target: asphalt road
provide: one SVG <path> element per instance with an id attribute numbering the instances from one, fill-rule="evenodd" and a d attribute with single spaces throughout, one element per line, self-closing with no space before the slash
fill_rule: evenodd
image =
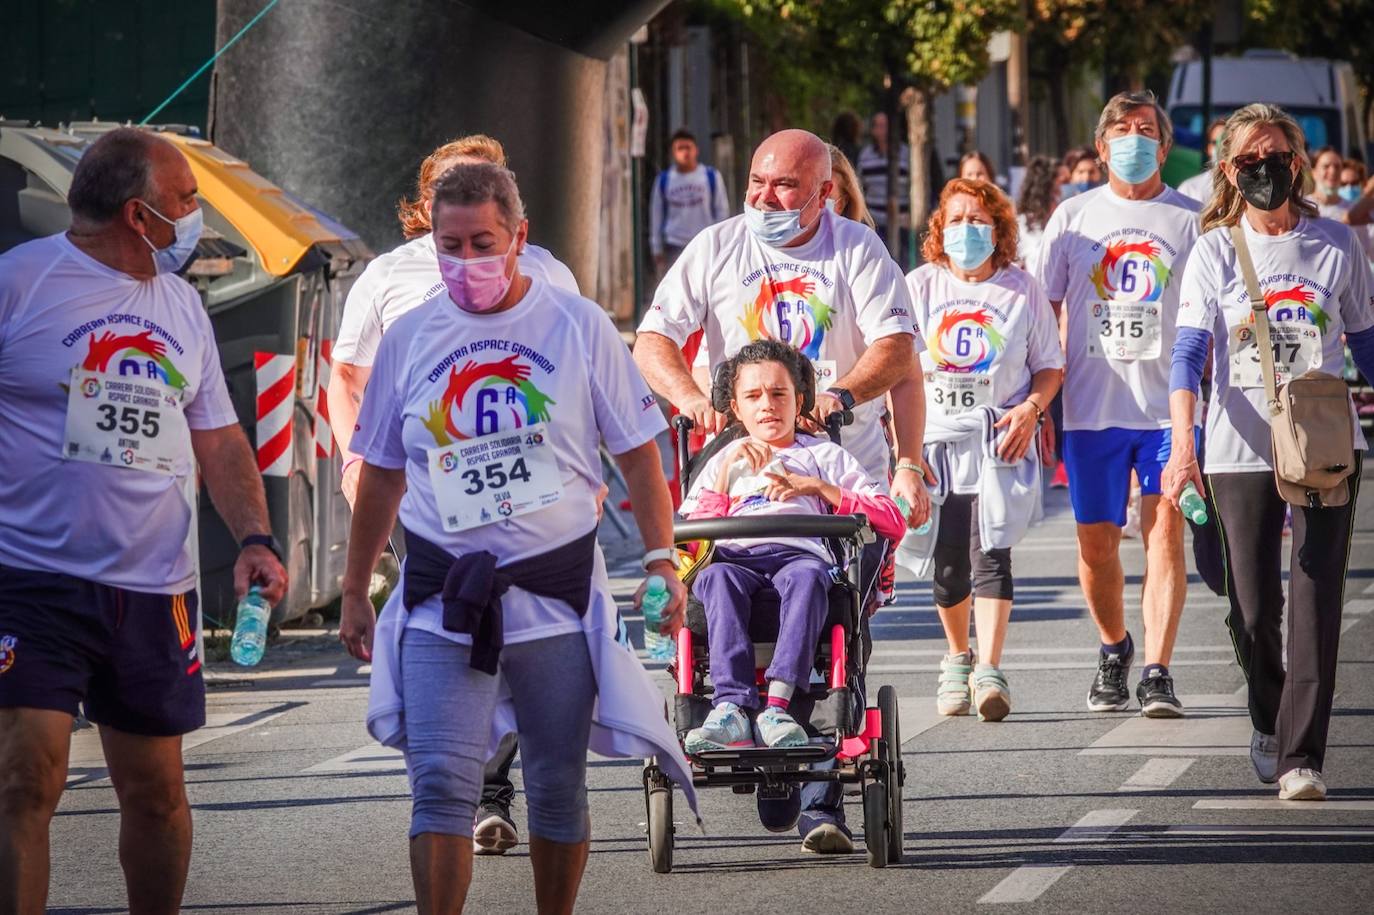
<path id="1" fill-rule="evenodd" d="M 757 823 L 753 799 L 718 789 L 702 793 L 706 834 L 697 833 L 680 804 L 676 870 L 661 877 L 648 869 L 638 761 L 595 760 L 589 770 L 594 838 L 578 911 L 592 913 L 758 913 L 964 911 L 1368 911 L 1374 888 L 1374 517 L 1368 471 L 1347 585 L 1337 700 L 1326 770 L 1331 799 L 1324 804 L 1284 804 L 1254 777 L 1246 755 L 1250 731 L 1240 675 L 1223 622 L 1225 603 L 1193 580 L 1172 671 L 1189 715 L 1181 721 L 1151 722 L 1134 713 L 1089 714 L 1083 700 L 1094 671 L 1095 635 L 1077 588 L 1072 524 L 1061 492 L 1050 496 L 1051 518 L 1014 552 L 1018 594 L 1004 666 L 1013 688 L 1013 713 L 1001 724 L 937 717 L 933 697 L 943 641 L 927 585 L 903 581 L 898 604 L 879 616 L 869 683 L 892 683 L 901 697 L 906 771 L 905 864 L 877 872 L 859 855 L 821 859 L 801 852 L 797 837 L 766 834 Z M 406 849 L 409 801 L 401 760 L 368 740 L 364 731 L 365 675 L 322 633 L 277 650 L 276 664 L 248 677 L 221 668 L 210 698 L 210 726 L 187 739 L 188 780 L 197 837 L 185 908 L 203 912 L 401 912 L 413 910 Z M 53 826 L 53 908 L 65 912 L 119 912 L 124 889 L 115 855 L 116 805 L 91 731 L 76 734 L 69 788 Z M 529 864 L 523 843 L 503 859 L 478 859 L 469 912 L 520 913 L 533 911 Z M 1127 541 L 1128 591 L 1139 593 L 1141 545 Z M 618 578 L 617 591 L 627 597 L 633 582 Z M 1140 635 L 1138 605 L 1131 630 Z"/>

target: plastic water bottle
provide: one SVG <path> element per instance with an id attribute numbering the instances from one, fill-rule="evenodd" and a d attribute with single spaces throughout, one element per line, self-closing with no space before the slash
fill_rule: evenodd
<path id="1" fill-rule="evenodd" d="M 671 598 L 664 577 L 655 574 L 648 579 L 648 586 L 641 603 L 644 619 L 644 637 L 646 653 L 651 661 L 670 661 L 675 655 L 673 638 L 660 634 L 659 629 L 662 622 L 662 614 Z"/>
<path id="2" fill-rule="evenodd" d="M 236 625 L 231 644 L 230 655 L 234 662 L 242 666 L 249 667 L 260 663 L 265 651 L 271 607 L 261 595 L 259 587 L 254 584 L 238 605 Z"/>
<path id="3" fill-rule="evenodd" d="M 911 507 L 904 497 L 897 496 L 895 501 L 899 509 L 904 517 L 908 517 L 910 512 Z M 928 516 L 927 520 L 915 530 L 915 534 L 919 536 L 923 536 L 929 532 L 932 526 L 932 519 Z"/>
<path id="4" fill-rule="evenodd" d="M 1179 507 L 1183 514 L 1195 524 L 1202 525 L 1206 523 L 1208 516 L 1205 501 L 1192 482 L 1187 482 L 1179 500 Z"/>

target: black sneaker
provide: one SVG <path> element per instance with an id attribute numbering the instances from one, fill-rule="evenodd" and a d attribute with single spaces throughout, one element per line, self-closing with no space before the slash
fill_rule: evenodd
<path id="1" fill-rule="evenodd" d="M 1172 677 L 1161 673 L 1142 679 L 1137 687 L 1136 694 L 1143 716 L 1151 718 L 1178 718 L 1183 716 L 1184 712 L 1182 705 L 1175 695 Z"/>
<path id="2" fill-rule="evenodd" d="M 508 806 L 493 802 L 488 802 L 479 807 L 474 824 L 473 836 L 475 848 L 474 852 L 479 855 L 501 855 L 518 843 L 518 834 Z"/>
<path id="3" fill-rule="evenodd" d="M 1128 676 L 1133 659 L 1133 652 L 1124 656 L 1116 653 L 1106 654 L 1099 651 L 1099 664 L 1097 673 L 1087 698 L 1087 706 L 1090 711 L 1099 712 L 1125 711 L 1129 707 L 1130 695 L 1127 685 Z"/>

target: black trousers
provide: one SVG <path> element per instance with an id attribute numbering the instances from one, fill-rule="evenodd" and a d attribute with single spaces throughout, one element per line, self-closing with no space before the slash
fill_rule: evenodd
<path id="1" fill-rule="evenodd" d="M 971 494 L 963 495 L 950 494 L 942 505 L 934 555 L 933 584 L 932 589 L 935 602 L 940 607 L 953 607 L 969 596 L 1006 600 L 1014 598 L 1010 548 L 995 549 L 986 553 L 981 550 L 977 497 Z"/>
<path id="2" fill-rule="evenodd" d="M 1278 495 L 1272 472 L 1216 473 L 1206 477 L 1221 529 L 1230 612 L 1227 619 L 1237 657 L 1249 687 L 1249 709 L 1254 729 L 1279 737 L 1279 774 L 1300 767 L 1322 770 L 1334 694 L 1344 586 L 1363 454 L 1357 452 L 1354 472 L 1349 479 L 1351 498 L 1345 507 L 1317 509 L 1292 507 L 1291 568 L 1288 590 L 1289 632 L 1285 673 L 1281 629 L 1285 598 L 1280 569 L 1286 503 Z"/>
<path id="3" fill-rule="evenodd" d="M 482 807 L 493 804 L 508 810 L 515 796 L 515 790 L 510 778 L 510 771 L 518 752 L 518 745 L 514 734 L 509 734 L 499 746 L 497 754 L 489 760 L 484 771 L 484 783 L 480 803 Z"/>

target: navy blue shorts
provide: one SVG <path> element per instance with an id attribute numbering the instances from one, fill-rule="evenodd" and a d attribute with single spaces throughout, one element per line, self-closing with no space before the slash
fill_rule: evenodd
<path id="1" fill-rule="evenodd" d="M 139 592 L 98 584 L 64 574 L 29 570 L 0 565 L 0 706 L 55 710 L 76 716 L 83 705 L 87 720 L 139 736 L 179 736 L 205 724 L 205 689 L 196 642 L 199 617 L 195 591 L 172 595 Z"/>

